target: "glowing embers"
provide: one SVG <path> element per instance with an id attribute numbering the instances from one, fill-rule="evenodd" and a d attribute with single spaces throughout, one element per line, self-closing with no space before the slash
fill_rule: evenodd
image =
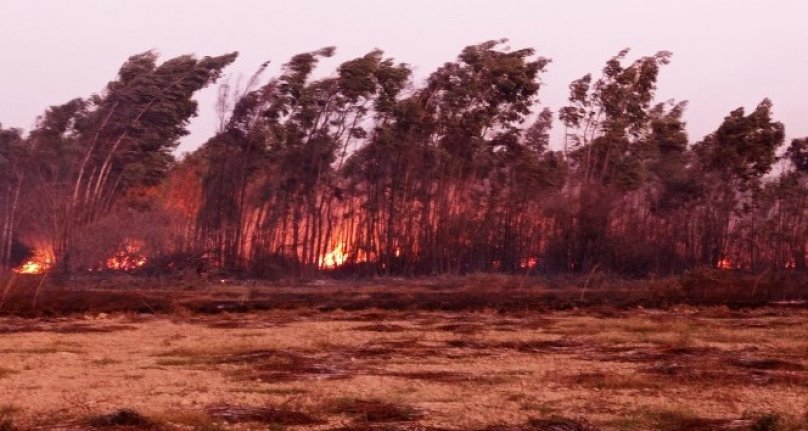
<path id="1" fill-rule="evenodd" d="M 120 271 L 132 271 L 143 267 L 147 262 L 147 257 L 142 254 L 145 247 L 145 242 L 141 240 L 135 240 L 127 239 L 119 251 L 112 256 L 106 259 L 105 266 L 107 270 Z"/>
<path id="2" fill-rule="evenodd" d="M 13 271 L 19 274 L 42 274 L 48 271 L 53 266 L 53 259 L 50 254 L 42 250 L 35 250 L 32 256 L 19 266 L 13 269 Z"/>
<path id="3" fill-rule="evenodd" d="M 727 258 L 723 258 L 718 261 L 717 266 L 716 264 L 717 269 L 728 270 L 732 269 L 734 268 L 732 262 L 732 261 Z"/>
<path id="4" fill-rule="evenodd" d="M 521 257 L 519 267 L 520 265 L 520 269 L 527 269 L 531 270 L 536 268 L 538 264 L 538 258 L 536 257 L 525 257 L 527 258 L 522 258 Z"/>

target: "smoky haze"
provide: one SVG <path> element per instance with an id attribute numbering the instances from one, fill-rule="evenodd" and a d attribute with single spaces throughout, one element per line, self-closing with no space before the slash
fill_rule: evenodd
<path id="1" fill-rule="evenodd" d="M 338 55 L 320 64 L 319 74 L 331 73 L 338 63 L 380 47 L 389 56 L 413 66 L 417 82 L 443 63 L 454 59 L 464 46 L 490 39 L 508 38 L 513 48 L 534 47 L 539 55 L 552 58 L 540 95 L 543 104 L 556 111 L 566 102 L 569 82 L 589 72 L 598 73 L 604 61 L 625 47 L 633 49 L 630 58 L 666 50 L 674 52 L 672 64 L 661 73 L 657 99 L 689 100 L 686 118 L 692 142 L 715 129 L 729 111 L 741 105 L 751 110 L 764 96 L 773 99 L 775 117 L 786 125 L 788 138 L 808 135 L 804 97 L 808 92 L 808 33 L 803 22 L 808 13 L 808 2 L 799 0 L 761 1 L 683 1 L 671 2 L 631 0 L 607 1 L 464 1 L 307 1 L 285 2 L 250 1 L 228 2 L 198 1 L 126 1 L 82 0 L 18 1 L 0 1 L 0 54 L 0 121 L 4 126 L 31 129 L 36 119 L 48 106 L 101 91 L 129 55 L 154 49 L 165 59 L 181 54 L 216 55 L 236 50 L 241 54 L 224 79 L 245 80 L 267 59 L 273 62 L 266 76 L 274 74 L 293 54 L 334 45 Z M 192 151 L 212 135 L 217 124 L 214 106 L 217 91 L 215 86 L 198 93 L 199 115 L 191 121 L 190 134 L 183 139 L 178 151 Z M 556 124 L 553 145 L 559 146 L 561 128 Z"/>

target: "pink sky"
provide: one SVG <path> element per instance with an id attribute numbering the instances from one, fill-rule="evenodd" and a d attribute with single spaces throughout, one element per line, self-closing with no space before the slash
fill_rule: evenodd
<path id="1" fill-rule="evenodd" d="M 322 73 L 331 72 L 338 63 L 379 47 L 398 60 L 411 64 L 419 81 L 469 44 L 506 37 L 513 48 L 534 47 L 540 55 L 553 58 L 540 96 L 544 104 L 555 111 L 565 103 L 569 82 L 588 72 L 598 72 L 606 60 L 624 47 L 632 48 L 632 55 L 649 55 L 661 49 L 674 52 L 673 63 L 662 71 L 657 99 L 689 100 L 687 119 L 692 142 L 715 129 L 729 111 L 741 105 L 750 109 L 766 96 L 773 100 L 776 118 L 786 124 L 788 138 L 808 135 L 808 0 L 689 0 L 667 1 L 637 0 L 546 1 L 354 0 L 289 1 L 127 0 L 0 0 L 0 124 L 30 129 L 38 115 L 49 106 L 100 91 L 129 55 L 155 48 L 165 58 L 181 54 L 216 55 L 238 49 L 242 56 L 227 71 L 231 77 L 248 76 L 265 60 L 272 60 L 274 73 L 292 54 L 331 45 L 338 46 L 336 58 L 322 64 Z M 200 111 L 190 126 L 192 134 L 184 139 L 180 150 L 193 150 L 213 133 L 216 123 L 213 106 L 216 90 L 212 88 L 199 93 Z"/>

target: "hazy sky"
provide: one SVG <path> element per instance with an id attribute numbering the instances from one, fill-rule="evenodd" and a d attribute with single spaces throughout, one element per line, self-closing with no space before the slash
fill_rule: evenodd
<path id="1" fill-rule="evenodd" d="M 322 64 L 321 72 L 331 72 L 338 63 L 378 47 L 397 60 L 411 64 L 419 81 L 444 62 L 454 59 L 465 45 L 506 37 L 513 48 L 534 47 L 538 54 L 552 59 L 539 97 L 556 112 L 566 101 L 568 83 L 588 72 L 599 72 L 607 59 L 626 46 L 637 56 L 668 50 L 674 53 L 673 62 L 662 71 L 657 99 L 689 100 L 686 117 L 692 142 L 715 129 L 729 111 L 741 105 L 751 110 L 764 96 L 773 99 L 776 118 L 786 124 L 788 138 L 808 135 L 808 0 L 685 0 L 497 1 L 403 0 L 240 1 L 176 0 L 0 0 L 0 124 L 30 129 L 38 115 L 49 106 L 102 90 L 128 56 L 155 48 L 165 59 L 179 54 L 216 55 L 235 50 L 241 52 L 238 61 L 226 71 L 231 77 L 248 76 L 263 62 L 271 59 L 274 73 L 292 54 L 332 45 L 337 46 L 337 56 Z M 216 91 L 214 87 L 199 94 L 200 111 L 180 149 L 192 150 L 210 136 L 216 124 L 213 106 Z"/>

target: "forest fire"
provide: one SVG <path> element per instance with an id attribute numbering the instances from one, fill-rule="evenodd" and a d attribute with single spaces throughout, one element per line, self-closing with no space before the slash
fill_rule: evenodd
<path id="1" fill-rule="evenodd" d="M 32 275 L 42 274 L 48 270 L 51 264 L 46 261 L 28 260 L 18 267 L 14 269 L 14 272 L 21 274 L 34 274 Z"/>
<path id="2" fill-rule="evenodd" d="M 724 259 L 719 260 L 717 264 L 717 269 L 729 270 L 734 268 L 733 267 L 732 261 L 727 258 L 722 258 Z"/>
<path id="3" fill-rule="evenodd" d="M 345 248 L 344 243 L 340 242 L 336 246 L 333 250 L 327 253 L 320 258 L 320 268 L 325 269 L 333 269 L 344 264 L 347 260 L 348 256 L 345 252 Z"/>
<path id="4" fill-rule="evenodd" d="M 434 71 L 428 85 L 412 76 L 413 69 L 378 50 L 312 75 L 320 59 L 333 56 L 333 48 L 303 53 L 271 78 L 259 67 L 248 91 L 230 93 L 229 84 L 223 84 L 219 128 L 192 156 L 165 163 L 194 112 L 193 94 L 214 82 L 237 57 L 236 52 L 198 60 L 183 55 L 164 63 L 177 74 L 163 74 L 157 54 L 150 51 L 130 57 L 104 91 L 46 111 L 29 131 L 0 127 L 0 270 L 35 275 L 58 268 L 59 272 L 151 272 L 208 267 L 271 278 L 307 269 L 361 276 L 379 274 L 401 276 L 484 272 L 605 273 L 635 278 L 705 268 L 727 272 L 789 270 L 802 274 L 805 268 L 808 137 L 795 139 L 786 147 L 784 125 L 774 119 L 771 100 L 765 98 L 751 112 L 740 106 L 703 141 L 688 140 L 685 102 L 656 100 L 657 75 L 672 56 L 667 50 L 639 57 L 624 49 L 605 63 L 609 73 L 572 80 L 567 106 L 537 106 L 546 58 L 537 57 L 531 47 L 514 50 L 503 39 L 469 46 Z M 562 153 L 552 128 L 555 121 L 564 127 Z M 52 160 L 42 146 L 71 149 Z M 31 254 L 39 249 L 50 251 L 51 260 Z"/>
<path id="5" fill-rule="evenodd" d="M 538 258 L 534 257 L 526 257 L 528 258 L 524 258 L 520 259 L 520 268 L 523 269 L 527 269 L 531 270 L 536 268 L 538 264 Z"/>
<path id="6" fill-rule="evenodd" d="M 147 258 L 141 254 L 145 246 L 145 242 L 140 240 L 126 240 L 122 249 L 117 252 L 112 256 L 106 259 L 105 264 L 106 269 L 116 271 L 131 271 L 142 267 L 147 263 Z"/>
<path id="7" fill-rule="evenodd" d="M 36 250 L 30 258 L 17 267 L 12 270 L 16 273 L 21 274 L 38 275 L 47 272 L 51 267 L 54 261 L 46 251 Z"/>

